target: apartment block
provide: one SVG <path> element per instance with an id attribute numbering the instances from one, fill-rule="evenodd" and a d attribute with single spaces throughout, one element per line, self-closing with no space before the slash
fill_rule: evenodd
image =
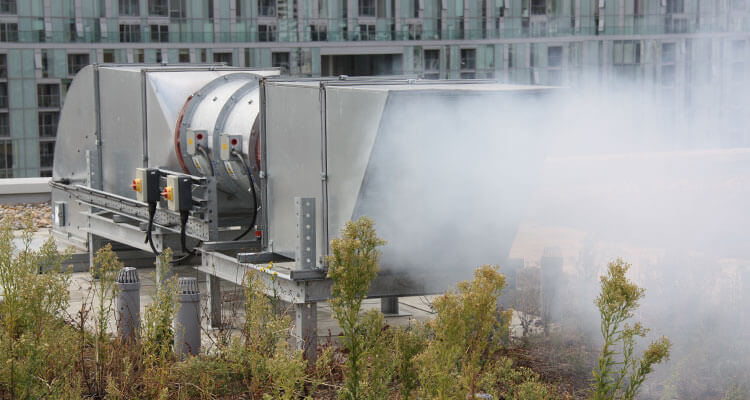
<path id="1" fill-rule="evenodd" d="M 594 81 L 615 87 L 622 82 L 641 87 L 645 95 L 673 100 L 676 119 L 688 118 L 697 109 L 716 114 L 732 114 L 745 124 L 722 127 L 722 141 L 729 145 L 746 143 L 750 137 L 746 105 L 750 78 L 750 0 L 0 0 L 0 178 L 51 175 L 57 122 L 67 89 L 76 73 L 85 65 L 96 63 L 218 63 L 246 67 L 277 67 L 292 76 L 403 75 L 434 79 L 492 79 L 507 83 L 577 86 Z"/>

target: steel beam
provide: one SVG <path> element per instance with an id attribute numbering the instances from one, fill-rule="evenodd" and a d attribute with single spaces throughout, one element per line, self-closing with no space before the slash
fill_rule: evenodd
<path id="1" fill-rule="evenodd" d="M 317 355 L 317 303 L 313 302 L 309 303 L 295 304 L 295 336 L 297 349 L 302 350 L 306 359 L 312 362 L 316 361 Z"/>

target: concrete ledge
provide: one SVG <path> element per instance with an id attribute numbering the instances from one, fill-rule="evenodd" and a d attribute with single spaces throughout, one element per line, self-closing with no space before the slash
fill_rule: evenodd
<path id="1" fill-rule="evenodd" d="M 49 185 L 51 178 L 47 177 L 39 178 L 20 178 L 0 179 L 0 203 L 8 204 L 9 203 L 28 203 L 50 201 L 51 197 L 51 189 Z"/>

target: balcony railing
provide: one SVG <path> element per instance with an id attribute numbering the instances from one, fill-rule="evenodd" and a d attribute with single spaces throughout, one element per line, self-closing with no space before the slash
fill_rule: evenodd
<path id="1" fill-rule="evenodd" d="M 139 24 L 135 30 L 125 29 L 122 33 L 116 24 L 113 30 L 102 32 L 100 18 L 83 18 L 80 32 L 68 29 L 48 31 L 42 29 L 10 31 L 0 31 L 0 41 L 28 43 L 42 42 L 55 43 L 66 43 L 72 41 L 90 43 L 150 43 L 167 41 L 174 43 L 228 43 L 251 42 L 303 42 L 322 41 L 335 42 L 365 40 L 467 40 L 533 38 L 576 36 L 649 34 L 674 34 L 704 32 L 750 32 L 750 12 L 731 18 L 719 16 L 680 19 L 678 28 L 675 23 L 665 23 L 664 14 L 636 16 L 626 14 L 623 25 L 605 24 L 603 30 L 598 29 L 598 18 L 592 15 L 577 18 L 548 16 L 522 17 L 492 17 L 488 24 L 486 19 L 477 17 L 425 18 L 416 23 L 413 18 L 375 18 L 375 32 L 369 29 L 363 35 L 357 26 L 353 32 L 346 32 L 347 19 L 342 18 L 322 19 L 273 19 L 273 25 L 269 25 L 269 18 L 277 15 L 274 6 L 260 7 L 259 11 L 262 15 L 258 17 L 236 19 L 236 28 L 234 32 L 214 33 L 214 25 L 230 21 L 219 18 L 207 19 L 171 19 L 167 33 L 162 31 L 157 35 L 148 34 L 148 23 Z M 310 29 L 311 24 L 327 26 L 326 35 L 313 35 Z M 276 26 L 276 32 L 260 32 L 258 25 Z M 18 27 L 34 25 L 19 22 Z M 398 31 L 390 28 L 397 25 L 401 27 Z M 606 21 L 615 20 L 604 15 Z M 195 26 L 206 26 L 202 31 Z M 17 17 L 21 20 L 27 17 Z"/>
<path id="2" fill-rule="evenodd" d="M 38 97 L 38 106 L 41 108 L 56 108 L 60 107 L 60 96 L 55 94 L 56 95 L 48 94 L 38 94 L 37 99 Z"/>

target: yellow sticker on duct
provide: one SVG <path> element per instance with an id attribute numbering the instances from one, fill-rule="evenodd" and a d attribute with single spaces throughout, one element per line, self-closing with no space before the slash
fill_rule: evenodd
<path id="1" fill-rule="evenodd" d="M 192 138 L 188 138 L 188 145 L 192 145 L 193 144 L 193 140 Z"/>
<path id="2" fill-rule="evenodd" d="M 228 161 L 226 161 L 224 162 L 225 168 L 229 174 L 233 179 L 238 179 L 232 167 L 232 163 Z"/>
<path id="3" fill-rule="evenodd" d="M 228 146 L 226 143 L 222 143 L 222 148 L 223 150 L 227 150 Z"/>
<path id="4" fill-rule="evenodd" d="M 197 158 L 195 158 L 191 159 L 193 160 L 194 164 L 198 170 L 202 172 L 202 169 L 200 164 Z"/>

